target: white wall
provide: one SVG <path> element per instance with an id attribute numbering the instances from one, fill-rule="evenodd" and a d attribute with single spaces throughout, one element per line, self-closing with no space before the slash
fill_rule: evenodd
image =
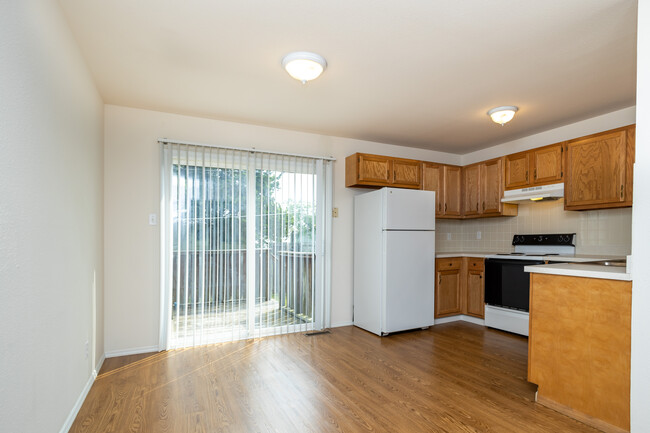
<path id="1" fill-rule="evenodd" d="M 636 109 L 634 106 L 623 109 L 570 124 L 535 134 L 519 139 L 497 145 L 489 148 L 463 155 L 461 159 L 463 165 L 466 165 L 509 154 L 527 150 L 576 138 L 635 123 L 636 119 Z M 507 129 L 508 125 L 503 126 Z"/>
<path id="2" fill-rule="evenodd" d="M 213 144 L 335 157 L 333 205 L 339 208 L 339 217 L 333 220 L 332 322 L 333 326 L 352 323 L 352 254 L 353 198 L 360 190 L 345 188 L 344 181 L 345 157 L 355 152 L 364 152 L 459 164 L 460 156 L 411 148 L 242 124 L 106 105 L 105 110 L 105 223 L 106 350 L 109 355 L 121 351 L 151 349 L 158 344 L 159 314 L 159 226 L 148 226 L 148 213 L 159 213 L 159 150 L 157 139 L 162 137 Z"/>
<path id="3" fill-rule="evenodd" d="M 57 3 L 51 0 L 3 1 L 0 16 L 0 244 L 0 409 L 1 431 L 8 432 L 50 433 L 60 430 L 91 377 L 92 345 L 86 360 L 85 342 L 96 345 L 99 357 L 103 353 L 102 304 L 103 255 L 102 236 L 103 215 L 102 184 L 103 105 Z M 94 272 L 97 272 L 99 313 L 97 339 L 92 334 L 92 291 Z"/>
<path id="4" fill-rule="evenodd" d="M 634 201 L 632 230 L 633 242 L 632 248 L 633 256 L 632 334 L 631 397 L 631 432 L 638 433 L 650 431 L 650 347 L 650 265 L 650 192 L 650 0 L 640 0 L 638 5 L 637 82 L 637 123 Z"/>

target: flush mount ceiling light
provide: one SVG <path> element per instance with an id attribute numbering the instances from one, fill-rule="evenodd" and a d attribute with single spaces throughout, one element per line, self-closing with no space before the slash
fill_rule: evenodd
<path id="1" fill-rule="evenodd" d="M 307 82 L 315 79 L 320 76 L 327 66 L 326 60 L 321 56 L 317 54 L 309 52 L 293 52 L 285 56 L 282 61 L 282 65 L 289 74 L 289 75 L 305 84 Z"/>
<path id="2" fill-rule="evenodd" d="M 515 114 L 518 110 L 518 107 L 514 106 L 500 106 L 502 107 L 497 107 L 490 109 L 487 113 L 491 118 L 493 122 L 503 125 L 508 122 L 513 118 Z"/>

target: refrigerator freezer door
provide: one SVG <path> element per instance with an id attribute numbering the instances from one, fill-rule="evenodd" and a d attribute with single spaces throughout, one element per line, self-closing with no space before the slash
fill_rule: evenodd
<path id="1" fill-rule="evenodd" d="M 384 228 L 392 230 L 435 230 L 435 191 L 430 191 L 414 190 L 391 188 L 383 188 L 385 206 L 384 209 Z"/>
<path id="2" fill-rule="evenodd" d="M 384 231 L 385 247 L 385 295 L 383 299 L 383 333 L 388 333 L 430 326 L 434 323 L 435 235 L 435 231 Z"/>

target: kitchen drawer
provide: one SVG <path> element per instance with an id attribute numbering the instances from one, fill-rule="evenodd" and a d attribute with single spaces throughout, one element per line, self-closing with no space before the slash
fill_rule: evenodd
<path id="1" fill-rule="evenodd" d="M 483 271 L 484 269 L 484 259 L 482 258 L 467 258 L 468 262 L 468 270 L 474 270 Z"/>
<path id="2" fill-rule="evenodd" d="M 455 257 L 453 258 L 442 258 L 436 259 L 436 271 L 453 270 L 460 269 L 462 264 L 462 257 Z"/>

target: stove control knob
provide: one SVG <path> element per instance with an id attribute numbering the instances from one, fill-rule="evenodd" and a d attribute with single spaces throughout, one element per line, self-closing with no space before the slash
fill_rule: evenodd
<path id="1" fill-rule="evenodd" d="M 543 240 L 543 236 L 539 236 L 537 240 L 540 242 L 544 241 Z"/>

